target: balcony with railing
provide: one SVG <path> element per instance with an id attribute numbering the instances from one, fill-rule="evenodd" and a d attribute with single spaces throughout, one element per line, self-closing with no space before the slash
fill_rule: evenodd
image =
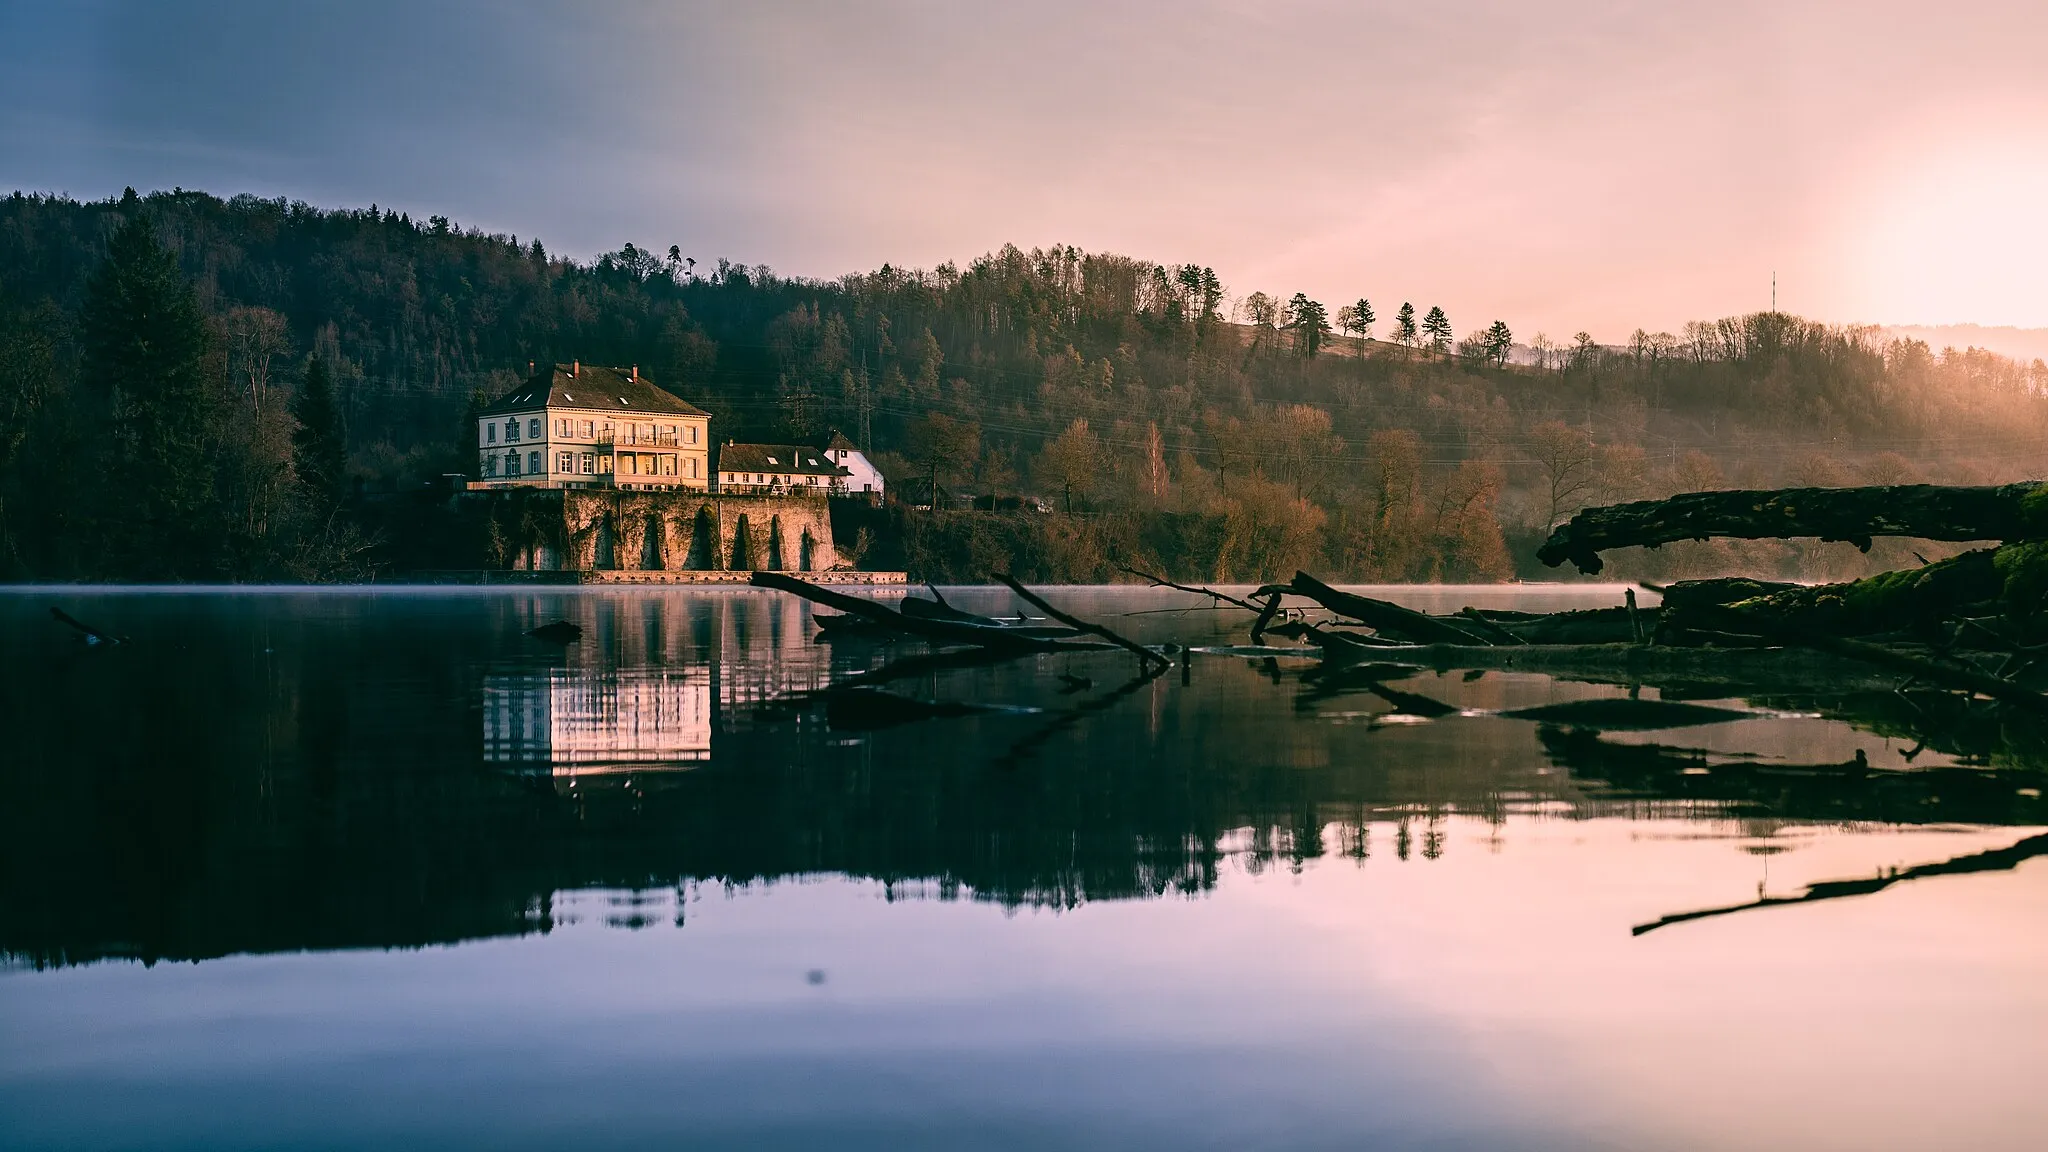
<path id="1" fill-rule="evenodd" d="M 680 433 L 637 433 L 631 428 L 613 431 L 601 430 L 596 433 L 593 439 L 596 445 L 603 448 L 624 447 L 655 447 L 686 448 L 696 446 L 682 439 Z M 582 443 L 586 441 L 577 440 L 572 442 Z"/>

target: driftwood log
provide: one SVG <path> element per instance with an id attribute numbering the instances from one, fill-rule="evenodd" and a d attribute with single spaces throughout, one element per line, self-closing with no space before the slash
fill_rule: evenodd
<path id="1" fill-rule="evenodd" d="M 1297 572 L 1287 591 L 1311 600 L 1337 615 L 1357 620 L 1387 637 L 1419 644 L 1449 644 L 1492 647 L 1495 639 L 1469 621 L 1456 622 L 1418 612 L 1390 602 L 1338 590 L 1303 572 Z"/>
<path id="2" fill-rule="evenodd" d="M 1585 509 L 1554 530 L 1537 557 L 1552 568 L 1570 561 L 1583 573 L 1595 574 L 1604 568 L 1599 553 L 1613 549 L 1719 537 L 1749 539 L 1808 538 L 1850 542 L 1867 551 L 1874 536 L 1896 536 L 1948 541 L 2002 541 L 2048 537 L 2048 483 L 2028 482 L 2001 486 L 1969 487 L 1917 485 L 1696 492 L 1658 500 Z"/>

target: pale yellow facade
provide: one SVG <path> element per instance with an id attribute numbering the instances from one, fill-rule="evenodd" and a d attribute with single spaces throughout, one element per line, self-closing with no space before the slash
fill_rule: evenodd
<path id="1" fill-rule="evenodd" d="M 570 365 L 554 395 L 537 383 L 525 391 L 539 403 L 530 408 L 495 411 L 478 419 L 476 487 L 669 489 L 708 491 L 711 486 L 709 416 L 699 411 L 654 411 L 625 406 L 616 374 L 610 388 L 594 377 L 601 370 Z M 619 399 L 622 405 L 591 407 L 562 402 L 561 394 L 575 389 Z M 628 379 L 637 387 L 641 382 L 636 370 Z M 689 408 L 678 400 L 672 407 Z"/>

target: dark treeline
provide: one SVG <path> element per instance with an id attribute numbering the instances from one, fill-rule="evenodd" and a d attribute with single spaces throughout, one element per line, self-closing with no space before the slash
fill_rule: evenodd
<path id="1" fill-rule="evenodd" d="M 2042 474 L 2048 368 L 1765 313 L 1635 335 L 1622 345 L 1516 337 L 1506 322 L 1488 317 L 1462 339 L 1441 307 L 1360 299 L 1332 310 L 1304 295 L 1232 294 L 1210 269 L 1058 248 L 998 251 L 966 264 L 808 280 L 631 245 L 587 263 L 552 257 L 541 243 L 373 208 L 344 210 L 180 191 L 98 203 L 19 195 L 0 202 L 0 571 L 16 577 L 318 578 L 360 572 L 377 557 L 350 512 L 368 495 L 405 490 L 473 466 L 466 411 L 551 359 L 632 365 L 713 412 L 718 439 L 816 439 L 838 427 L 873 452 L 905 502 L 937 509 L 882 517 L 866 558 L 954 579 L 1009 566 L 1044 579 L 1110 579 L 1120 562 L 1200 579 L 1256 579 L 1307 567 L 1361 580 L 1461 580 L 1527 573 L 1528 542 L 1582 505 L 1707 487 L 1907 481 L 1986 482 Z M 1668 576 L 1709 569 L 1847 576 L 1898 557 L 1776 543 L 1688 545 L 1622 561 L 1620 571 Z M 1050 512 L 965 512 L 972 500 Z"/>

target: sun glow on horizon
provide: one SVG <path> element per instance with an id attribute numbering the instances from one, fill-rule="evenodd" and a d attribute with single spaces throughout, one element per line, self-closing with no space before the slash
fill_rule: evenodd
<path id="1" fill-rule="evenodd" d="M 1850 282 L 1841 287 L 1844 301 L 1859 318 L 1888 323 L 1970 323 L 2032 327 L 2048 325 L 2048 135 L 2031 126 L 2009 132 L 1976 132 L 1894 158 L 1867 178 L 1863 203 L 1849 218 Z"/>

